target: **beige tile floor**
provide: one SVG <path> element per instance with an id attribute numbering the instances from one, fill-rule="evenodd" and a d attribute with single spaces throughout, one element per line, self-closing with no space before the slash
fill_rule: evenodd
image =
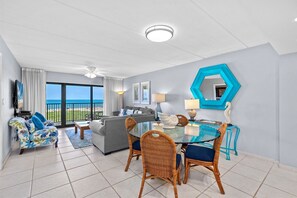
<path id="1" fill-rule="evenodd" d="M 142 168 L 141 159 L 137 161 L 134 158 L 128 172 L 124 172 L 124 169 L 128 154 L 128 150 L 113 153 L 109 155 L 105 156 L 96 148 L 92 146 L 81 149 L 74 149 L 71 144 L 64 130 L 59 130 L 59 148 L 57 149 L 51 146 L 47 147 L 34 149 L 25 151 L 23 155 L 18 155 L 18 150 L 13 151 L 4 168 L 0 173 L 0 198 L 21 198 L 25 197 L 42 198 L 70 198 L 75 197 L 79 198 L 84 197 L 90 198 L 105 197 L 111 198 L 122 197 L 132 198 L 138 196 L 142 173 Z M 191 169 L 190 176 L 187 184 L 183 184 L 178 187 L 179 198 L 188 198 L 197 197 L 201 198 L 214 197 L 232 197 L 236 198 L 247 197 L 260 197 L 275 198 L 297 197 L 297 171 L 280 168 L 274 162 L 246 155 L 241 154 L 238 156 L 231 156 L 231 161 L 225 160 L 223 154 L 220 160 L 220 169 L 222 176 L 222 181 L 226 193 L 224 196 L 220 194 L 214 179 L 212 173 L 202 167 L 196 167 Z M 172 186 L 158 179 L 146 181 L 143 193 L 143 197 L 147 198 L 152 197 L 173 197 L 173 191 Z"/>

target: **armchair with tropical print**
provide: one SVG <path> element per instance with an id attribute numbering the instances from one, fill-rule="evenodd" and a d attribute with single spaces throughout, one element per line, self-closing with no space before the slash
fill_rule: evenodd
<path id="1" fill-rule="evenodd" d="M 10 120 L 9 123 L 10 126 L 16 128 L 16 129 L 20 144 L 20 154 L 22 154 L 24 150 L 25 149 L 38 147 L 43 146 L 51 145 L 55 144 L 55 147 L 57 147 L 58 139 L 58 131 L 56 127 L 52 126 L 45 126 L 45 128 L 40 130 L 36 130 L 34 123 L 30 120 L 26 120 L 20 117 L 15 117 Z"/>

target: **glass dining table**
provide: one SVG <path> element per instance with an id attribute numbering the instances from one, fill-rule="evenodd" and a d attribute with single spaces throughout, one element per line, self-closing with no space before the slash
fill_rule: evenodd
<path id="1" fill-rule="evenodd" d="M 157 130 L 162 131 L 168 135 L 173 139 L 176 144 L 182 144 L 203 143 L 211 141 L 212 141 L 219 137 L 220 135 L 219 131 L 215 128 L 208 125 L 191 123 L 183 127 L 181 126 L 173 126 L 169 127 L 163 126 L 156 122 L 153 121 L 149 122 L 142 122 L 137 124 L 129 133 L 134 136 L 139 138 L 145 133 L 150 130 Z"/>

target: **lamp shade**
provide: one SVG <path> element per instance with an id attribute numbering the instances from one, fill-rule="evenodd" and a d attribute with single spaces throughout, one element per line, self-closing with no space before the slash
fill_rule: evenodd
<path id="1" fill-rule="evenodd" d="M 194 109 L 198 109 L 200 108 L 200 104 L 198 99 L 187 99 L 189 100 L 185 100 L 185 109 L 188 110 Z"/>
<path id="2" fill-rule="evenodd" d="M 157 93 L 153 94 L 152 95 L 152 100 L 153 102 L 158 103 L 165 102 L 165 94 Z"/>

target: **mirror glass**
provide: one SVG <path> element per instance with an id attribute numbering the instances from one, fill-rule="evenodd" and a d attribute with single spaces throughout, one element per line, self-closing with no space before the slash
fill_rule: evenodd
<path id="1" fill-rule="evenodd" d="M 206 100 L 220 100 L 223 95 L 224 94 L 227 87 L 227 86 L 220 74 L 216 74 L 218 75 L 213 75 L 205 76 L 205 77 L 200 87 L 200 90 Z"/>

